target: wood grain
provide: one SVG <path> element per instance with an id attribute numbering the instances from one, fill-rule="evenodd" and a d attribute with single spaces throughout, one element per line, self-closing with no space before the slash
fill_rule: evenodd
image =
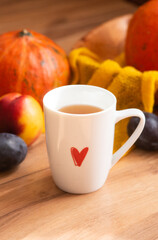
<path id="1" fill-rule="evenodd" d="M 26 159 L 19 167 L 5 174 L 0 174 L 0 240 L 43 240 L 47 239 L 54 240 L 90 240 L 154 240 L 158 239 L 158 166 L 157 162 L 158 156 L 158 152 L 153 153 L 135 150 L 121 160 L 112 168 L 105 184 L 99 191 L 85 195 L 73 195 L 65 193 L 56 187 L 52 178 L 49 167 L 44 134 L 29 149 Z M 22 1 L 18 0 L 0 0 L 0 14 L 1 18 L 0 33 L 12 30 L 24 28 L 29 28 L 42 33 L 53 39 L 63 47 L 67 52 L 71 49 L 75 42 L 83 36 L 90 30 L 104 22 L 112 18 L 123 14 L 132 13 L 137 7 L 123 0 L 115 0 L 111 1 L 105 0 L 77 1 L 69 0 L 65 1 L 61 0 L 33 0 Z"/>
<path id="2" fill-rule="evenodd" d="M 30 174 L 28 175 L 10 179 L 10 173 L 8 177 L 10 181 L 6 182 L 7 175 L 1 177 L 1 181 L 5 177 L 5 181 L 0 184 L 0 226 L 1 240 L 16 239 L 111 239 L 157 240 L 158 234 L 158 174 L 158 164 L 157 166 L 158 153 L 143 152 L 139 150 L 135 150 L 118 162 L 118 164 L 112 168 L 108 178 L 104 186 L 99 191 L 85 195 L 73 195 L 63 192 L 56 187 L 52 179 L 50 169 L 47 167 L 43 169 L 34 171 L 31 167 Z M 44 136 L 39 139 L 40 144 L 40 148 L 44 153 L 44 155 L 38 154 L 38 162 L 43 166 L 47 166 L 47 161 Z M 30 169 L 30 161 L 34 166 L 34 151 L 28 155 L 25 161 L 15 173 L 23 169 Z M 12 238 L 14 234 L 15 238 Z"/>
<path id="3" fill-rule="evenodd" d="M 131 3 L 121 0 L 111 0 L 113 1 L 105 0 L 79 0 L 66 0 L 68 1 L 60 0 L 17 0 L 12 1 L 10 0 L 0 0 L 0 18 L 1 16 L 0 33 L 1 33 L 18 29 L 28 28 L 46 35 L 62 46 L 67 52 L 71 49 L 74 43 L 83 36 L 90 30 L 104 22 L 114 17 L 129 13 L 133 13 L 137 6 Z"/>

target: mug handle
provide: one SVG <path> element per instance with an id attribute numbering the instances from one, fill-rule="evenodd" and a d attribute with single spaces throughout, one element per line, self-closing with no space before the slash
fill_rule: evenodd
<path id="1" fill-rule="evenodd" d="M 135 116 L 140 118 L 140 121 L 137 127 L 133 133 L 129 138 L 124 144 L 124 145 L 117 150 L 113 155 L 112 160 L 112 166 L 110 167 L 113 167 L 118 161 L 131 147 L 138 138 L 143 130 L 145 123 L 145 117 L 142 111 L 138 109 L 136 109 L 132 108 L 134 109 L 129 109 L 117 111 L 116 112 L 115 124 L 121 120 L 126 118 Z"/>

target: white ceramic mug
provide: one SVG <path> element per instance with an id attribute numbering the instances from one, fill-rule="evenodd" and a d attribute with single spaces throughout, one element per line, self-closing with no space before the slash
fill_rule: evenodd
<path id="1" fill-rule="evenodd" d="M 132 146 L 139 136 L 144 128 L 145 120 L 144 114 L 139 109 L 129 109 L 120 111 L 116 111 L 116 98 L 112 93 L 102 88 L 88 85 L 68 85 L 51 90 L 45 95 L 43 100 L 44 106 L 46 137 L 47 150 L 53 178 L 57 186 L 61 189 L 67 192 L 81 194 L 95 191 L 103 186 L 105 182 L 110 169 L 128 150 Z M 124 145 L 113 155 L 113 144 L 115 123 L 123 119 L 132 116 L 136 116 L 140 118 L 139 124 L 134 132 Z M 65 106 L 74 105 L 82 105 L 80 104 L 96 106 L 104 110 L 102 111 L 90 114 L 72 114 L 60 112 L 59 109 Z"/>

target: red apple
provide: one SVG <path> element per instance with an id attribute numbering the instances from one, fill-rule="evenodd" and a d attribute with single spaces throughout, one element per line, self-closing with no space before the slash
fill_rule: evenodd
<path id="1" fill-rule="evenodd" d="M 19 136 L 20 137 L 25 141 L 28 146 L 32 144 L 38 137 L 41 133 L 43 129 L 43 112 L 41 107 L 39 103 L 32 97 L 28 95 L 22 95 L 18 93 L 8 93 L 10 94 L 3 95 L 0 99 L 0 132 L 5 132 L 12 133 Z"/>

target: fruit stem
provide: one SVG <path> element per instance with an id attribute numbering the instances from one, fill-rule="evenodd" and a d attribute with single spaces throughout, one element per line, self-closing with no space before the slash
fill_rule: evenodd
<path id="1" fill-rule="evenodd" d="M 32 36 L 32 35 L 27 29 L 23 29 L 23 30 L 19 32 L 19 36 L 21 37 L 26 36 Z"/>

